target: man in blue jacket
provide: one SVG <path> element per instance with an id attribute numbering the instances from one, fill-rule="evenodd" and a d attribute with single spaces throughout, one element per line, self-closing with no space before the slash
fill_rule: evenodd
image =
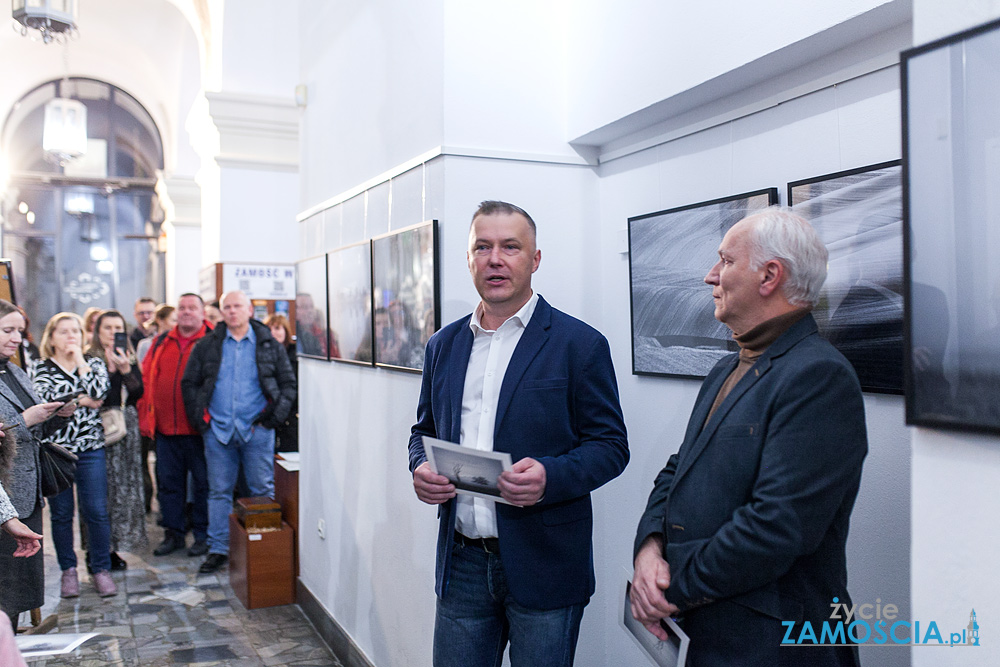
<path id="1" fill-rule="evenodd" d="M 271 336 L 269 328 L 253 318 L 251 301 L 244 292 L 234 291 L 222 296 L 223 321 L 201 339 L 191 352 L 181 384 L 188 420 L 203 436 L 209 489 L 208 506 L 208 556 L 198 571 L 203 574 L 214 573 L 227 563 L 229 551 L 229 516 L 238 475 L 241 469 L 251 496 L 273 496 L 273 479 L 275 428 L 284 422 L 296 397 L 296 379 L 285 349 Z"/>
<path id="2" fill-rule="evenodd" d="M 719 247 L 719 260 L 704 279 L 712 288 L 716 318 L 732 330 L 741 352 L 722 359 L 704 380 L 680 448 L 658 475 L 636 535 L 631 613 L 659 638 L 666 638 L 659 620 L 676 615 L 690 638 L 689 666 L 857 665 L 855 646 L 783 646 L 802 637 L 822 637 L 824 622 L 839 644 L 848 644 L 837 614 L 831 620 L 831 605 L 838 602 L 849 607 L 845 550 L 850 516 L 858 491 L 867 445 L 862 391 L 852 366 L 832 345 L 820 337 L 811 314 L 826 276 L 827 251 L 810 224 L 790 211 L 773 208 L 741 220 L 728 231 Z M 814 636 L 803 630 L 808 621 Z"/>
<path id="3" fill-rule="evenodd" d="M 409 465 L 418 499 L 440 505 L 436 576 L 437 608 L 434 639 L 434 667 L 499 666 L 508 640 L 512 667 L 572 665 L 582 612 L 595 589 L 590 492 L 620 474 L 629 460 L 626 434 L 608 342 L 598 331 L 555 309 L 531 290 L 531 277 L 541 262 L 532 218 L 523 210 L 506 202 L 483 201 L 472 220 L 467 256 L 469 269 L 482 301 L 475 312 L 443 328 L 428 342 L 416 421 L 409 441 Z M 474 449 L 509 452 L 514 464 L 499 480 L 500 494 L 510 505 L 457 494 L 447 478 L 430 471 L 421 437 L 432 436 Z"/>

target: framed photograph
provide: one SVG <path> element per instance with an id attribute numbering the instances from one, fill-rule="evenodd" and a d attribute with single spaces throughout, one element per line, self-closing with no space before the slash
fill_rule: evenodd
<path id="1" fill-rule="evenodd" d="M 483 498 L 506 504 L 510 504 L 501 497 L 498 485 L 498 478 L 503 471 L 512 469 L 510 453 L 480 450 L 429 437 L 423 436 L 424 449 L 431 469 L 438 474 L 445 476 L 455 485 L 457 493 Z"/>
<path id="2" fill-rule="evenodd" d="M 837 347 L 854 366 L 864 391 L 901 394 L 903 389 L 903 322 L 902 169 L 900 160 L 887 162 L 788 183 L 788 201 L 793 210 L 811 222 L 823 240 L 829 252 L 828 272 L 819 303 L 813 312 L 821 334 Z"/>
<path id="3" fill-rule="evenodd" d="M 328 307 L 330 331 L 329 338 L 329 355 L 332 360 L 369 365 L 373 365 L 373 350 L 371 240 L 337 249 L 327 255 L 328 287 Z"/>
<path id="4" fill-rule="evenodd" d="M 295 314 L 295 324 L 298 356 L 328 360 L 329 338 L 329 325 L 325 309 L 327 302 L 327 256 L 323 255 L 303 260 L 296 264 L 296 284 L 297 288 Z"/>
<path id="5" fill-rule="evenodd" d="M 437 220 L 432 220 L 372 239 L 372 250 L 374 345 L 374 363 L 379 366 L 418 372 L 422 371 L 425 346 L 429 338 L 440 326 L 439 292 L 437 246 Z"/>
<path id="6" fill-rule="evenodd" d="M 903 335 L 907 424 L 1000 434 L 1000 262 L 1000 114 L 1000 72 L 995 59 L 1000 50 L 1000 21 L 995 21 L 907 51 L 901 54 L 904 210 L 904 282 L 907 292 Z"/>
<path id="7" fill-rule="evenodd" d="M 694 378 L 703 378 L 723 356 L 738 349 L 727 327 L 715 319 L 711 287 L 702 280 L 717 260 L 718 248 L 725 233 L 737 222 L 751 213 L 777 203 L 778 193 L 776 187 L 761 190 L 634 217 L 628 219 L 633 374 Z"/>

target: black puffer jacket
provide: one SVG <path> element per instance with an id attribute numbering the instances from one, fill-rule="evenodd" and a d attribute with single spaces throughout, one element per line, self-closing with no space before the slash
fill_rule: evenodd
<path id="1" fill-rule="evenodd" d="M 266 326 L 254 319 L 249 322 L 256 336 L 256 359 L 260 386 L 268 402 L 267 406 L 253 421 L 273 430 L 284 422 L 297 395 L 296 379 L 284 347 L 275 340 Z M 210 404 L 221 364 L 222 348 L 227 332 L 226 323 L 220 322 L 214 329 L 199 340 L 191 353 L 183 375 L 181 386 L 185 407 L 190 423 L 200 432 L 204 432 L 209 428 L 208 408 Z"/>

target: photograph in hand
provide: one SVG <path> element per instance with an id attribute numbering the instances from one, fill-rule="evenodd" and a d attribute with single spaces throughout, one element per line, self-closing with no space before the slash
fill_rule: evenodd
<path id="1" fill-rule="evenodd" d="M 633 617 L 630 604 L 631 581 L 626 579 L 624 590 L 624 599 L 623 610 L 620 618 L 622 627 L 626 630 L 649 661 L 658 667 L 682 667 L 685 663 L 690 640 L 676 622 L 668 617 L 661 620 L 660 625 L 668 636 L 668 640 L 662 640 L 655 636 L 639 621 Z"/>
<path id="2" fill-rule="evenodd" d="M 432 471 L 448 478 L 456 488 L 457 493 L 464 494 L 510 504 L 501 497 L 497 482 L 501 473 L 511 469 L 510 453 L 479 450 L 425 436 L 423 440 L 425 452 Z"/>

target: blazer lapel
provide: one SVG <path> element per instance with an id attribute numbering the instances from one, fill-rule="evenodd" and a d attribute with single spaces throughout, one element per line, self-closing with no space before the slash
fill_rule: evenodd
<path id="1" fill-rule="evenodd" d="M 693 416 L 685 442 L 689 442 L 693 433 L 698 433 L 689 452 L 680 460 L 674 479 L 674 484 L 686 472 L 711 440 L 728 413 L 735 405 L 771 368 L 773 359 L 785 353 L 805 337 L 817 331 L 817 326 L 814 319 L 810 314 L 795 323 L 770 346 L 724 400 L 708 422 L 703 422 L 723 383 L 738 363 L 738 357 L 734 359 L 734 363 L 720 374 L 706 392 L 700 405 L 696 406 L 697 415 Z M 705 424 L 700 433 L 696 430 L 701 424 Z M 694 421 L 694 416 L 699 417 L 698 421 Z"/>
<path id="2" fill-rule="evenodd" d="M 30 406 L 24 406 L 13 390 L 12 391 L 5 381 L 0 381 L 0 395 L 1 395 L 15 406 L 20 408 L 20 412 Z M 29 387 L 24 387 L 24 382 L 19 382 L 26 390 L 29 396 L 34 394 Z M 18 379 L 14 376 L 16 381 Z"/>
<path id="3" fill-rule="evenodd" d="M 453 347 L 449 362 L 450 368 L 449 384 L 450 388 L 450 402 L 452 410 L 451 429 L 449 441 L 460 444 L 461 432 L 461 421 L 464 384 L 474 337 L 469 326 L 469 319 L 460 329 L 453 341 Z"/>
<path id="4" fill-rule="evenodd" d="M 494 433 L 496 433 L 510 404 L 514 392 L 523 375 L 549 338 L 549 329 L 551 325 L 551 308 L 540 295 L 534 311 L 515 349 L 506 370 L 500 392 L 494 426 Z"/>

